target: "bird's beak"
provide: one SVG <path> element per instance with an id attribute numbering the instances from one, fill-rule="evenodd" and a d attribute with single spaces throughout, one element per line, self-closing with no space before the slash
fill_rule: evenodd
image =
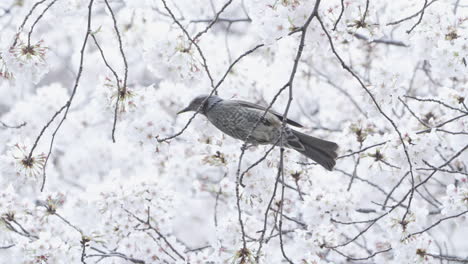
<path id="1" fill-rule="evenodd" d="M 182 109 L 181 111 L 177 112 L 177 116 L 178 115 L 182 113 L 184 113 L 190 111 L 188 108 L 189 107 Z"/>

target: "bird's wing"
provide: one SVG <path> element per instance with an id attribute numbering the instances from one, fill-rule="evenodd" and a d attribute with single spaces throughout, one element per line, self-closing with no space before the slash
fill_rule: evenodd
<path id="1" fill-rule="evenodd" d="M 246 107 L 261 110 L 265 111 L 266 109 L 266 107 L 255 104 L 248 102 L 240 100 L 228 100 L 234 103 L 236 103 L 244 107 Z M 296 127 L 304 127 L 301 124 L 288 118 L 287 117 L 286 122 L 289 124 Z M 283 115 L 271 109 L 268 110 L 268 111 L 276 116 L 281 120 L 284 120 Z"/>

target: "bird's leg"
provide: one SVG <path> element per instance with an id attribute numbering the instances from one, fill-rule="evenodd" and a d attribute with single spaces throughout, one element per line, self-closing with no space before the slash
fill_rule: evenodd
<path id="1" fill-rule="evenodd" d="M 241 151 L 246 151 L 248 148 L 256 146 L 256 144 L 248 144 L 246 141 L 241 147 Z"/>

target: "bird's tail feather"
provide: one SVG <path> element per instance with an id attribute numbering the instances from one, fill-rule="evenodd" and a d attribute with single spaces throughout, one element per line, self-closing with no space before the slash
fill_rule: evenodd
<path id="1" fill-rule="evenodd" d="M 332 170 L 336 163 L 337 153 L 338 146 L 336 143 L 328 141 L 313 137 L 291 129 L 292 133 L 294 136 L 295 140 L 288 136 L 288 145 L 292 148 L 326 168 L 328 170 Z M 300 142 L 302 144 L 297 144 Z M 299 142 L 296 141 L 299 140 Z"/>

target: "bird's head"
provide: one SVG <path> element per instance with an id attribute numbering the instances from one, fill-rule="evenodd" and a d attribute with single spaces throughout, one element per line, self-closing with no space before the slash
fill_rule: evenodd
<path id="1" fill-rule="evenodd" d="M 188 106 L 177 113 L 178 114 L 179 114 L 191 111 L 196 111 L 201 108 L 200 112 L 203 113 L 204 111 L 205 106 L 210 104 L 211 101 L 214 101 L 212 100 L 219 97 L 212 95 L 213 96 L 206 95 L 202 95 L 195 97 L 189 104 Z"/>

